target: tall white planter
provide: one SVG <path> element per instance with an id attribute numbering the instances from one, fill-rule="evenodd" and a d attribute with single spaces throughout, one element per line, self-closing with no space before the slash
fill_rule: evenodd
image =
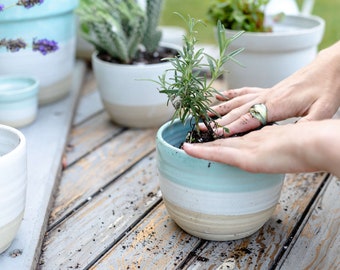
<path id="1" fill-rule="evenodd" d="M 97 52 L 92 53 L 92 63 L 101 99 L 106 110 L 109 114 L 113 122 L 123 126 L 139 128 L 145 128 L 158 127 L 171 118 L 174 110 L 171 106 L 167 106 L 167 96 L 158 92 L 158 85 L 150 80 L 158 81 L 158 76 L 160 76 L 168 69 L 173 69 L 172 65 L 168 62 L 163 62 L 155 64 L 149 64 L 131 65 L 110 63 L 102 60 L 97 57 Z M 177 48 L 175 45 L 171 47 Z"/>
<path id="2" fill-rule="evenodd" d="M 18 130 L 8 126 L 0 125 L 0 253 L 4 252 L 10 245 L 15 237 L 21 223 L 23 217 L 25 205 L 27 178 L 26 144 L 25 136 Z"/>
<path id="3" fill-rule="evenodd" d="M 243 67 L 229 60 L 225 66 L 226 70 L 225 75 L 229 88 L 239 88 L 245 86 L 270 87 L 277 83 L 312 61 L 316 56 L 319 43 L 322 39 L 324 31 L 325 23 L 322 18 L 315 16 L 287 15 L 283 21 L 274 24 L 273 32 L 267 33 L 262 33 L 246 32 L 237 39 L 232 42 L 229 49 L 233 50 L 241 47 L 245 50 L 237 56 L 237 60 L 245 67 Z M 229 38 L 238 31 L 226 30 L 226 34 Z"/>
<path id="4" fill-rule="evenodd" d="M 28 47 L 17 52 L 9 52 L 4 48 L 0 48 L 0 75 L 29 75 L 35 77 L 40 81 L 39 104 L 45 104 L 57 101 L 66 96 L 70 90 L 72 79 L 72 72 L 74 68 L 76 44 L 76 25 L 74 11 L 78 4 L 78 0 L 46 0 L 41 4 L 28 9 L 21 6 L 16 6 L 3 11 L 0 17 L 0 38 L 13 39 L 21 38 L 30 44 L 33 39 L 45 39 L 57 41 L 59 49 L 55 52 L 44 55 L 38 52 L 34 52 Z M 6 7 L 12 5 L 16 2 L 12 0 L 4 0 L 0 2 Z"/>

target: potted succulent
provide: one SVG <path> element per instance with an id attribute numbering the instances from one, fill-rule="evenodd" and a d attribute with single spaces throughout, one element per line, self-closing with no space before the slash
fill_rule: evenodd
<path id="1" fill-rule="evenodd" d="M 92 55 L 92 64 L 99 92 L 104 106 L 110 116 L 112 121 L 124 126 L 141 128 L 158 127 L 169 119 L 173 113 L 173 109 L 166 106 L 166 97 L 157 93 L 155 85 L 146 79 L 155 79 L 165 70 L 170 68 L 170 63 L 160 60 L 166 57 L 176 55 L 179 48 L 175 45 L 160 43 L 162 32 L 157 28 L 162 7 L 163 0 L 147 0 L 144 8 L 135 0 L 128 0 L 124 1 L 118 0 L 82 0 L 77 11 L 82 37 L 95 47 L 96 51 Z"/>
<path id="2" fill-rule="evenodd" d="M 277 83 L 313 60 L 317 52 L 317 47 L 323 36 L 325 24 L 322 18 L 315 16 L 308 16 L 300 14 L 292 15 L 288 14 L 266 15 L 265 10 L 270 0 L 247 0 L 243 1 L 231 0 L 214 0 L 209 7 L 207 13 L 208 21 L 214 24 L 219 20 L 223 23 L 226 29 L 226 36 L 232 36 L 236 32 L 242 30 L 246 31 L 239 39 L 232 44 L 231 49 L 240 46 L 244 48 L 243 54 L 239 56 L 238 60 L 242 63 L 243 67 L 230 62 L 226 63 L 226 68 L 229 72 L 225 74 L 229 88 L 238 88 L 246 86 L 270 87 Z"/>
<path id="3" fill-rule="evenodd" d="M 160 186 L 164 202 L 168 212 L 175 222 L 188 233 L 209 240 L 226 240 L 237 239 L 248 236 L 258 230 L 270 217 L 277 205 L 284 176 L 277 174 L 253 174 L 234 167 L 206 160 L 198 159 L 187 155 L 180 145 L 185 141 L 204 141 L 205 138 L 195 140 L 196 134 L 205 137 L 199 127 L 199 123 L 204 123 L 210 133 L 208 140 L 218 139 L 211 128 L 211 124 L 217 114 L 210 108 L 210 97 L 218 92 L 212 87 L 212 82 L 222 74 L 225 63 L 233 59 L 243 49 L 236 49 L 226 54 L 232 43 L 240 37 L 242 31 L 230 38 L 226 38 L 224 26 L 219 22 L 217 26 L 217 35 L 220 59 L 216 59 L 204 53 L 204 48 L 196 52 L 195 45 L 197 40 L 195 27 L 200 22 L 189 17 L 188 24 L 188 33 L 185 37 L 183 51 L 180 52 L 180 57 L 169 59 L 173 66 L 170 72 L 175 75 L 170 82 L 165 80 L 167 73 L 160 77 L 156 82 L 159 86 L 159 91 L 167 95 L 169 103 L 176 109 L 172 120 L 161 126 L 157 133 L 156 141 L 157 157 L 157 165 L 159 172 Z M 207 67 L 210 71 L 211 79 L 207 79 L 202 73 Z M 208 67 L 204 64 L 207 60 Z"/>
<path id="4" fill-rule="evenodd" d="M 40 81 L 39 104 L 47 104 L 61 99 L 67 95 L 71 89 L 72 75 L 75 59 L 75 18 L 73 11 L 78 4 L 78 0 L 62 0 L 58 1 L 48 0 L 2 0 L 0 6 L 0 75 L 23 75 L 35 77 Z"/>

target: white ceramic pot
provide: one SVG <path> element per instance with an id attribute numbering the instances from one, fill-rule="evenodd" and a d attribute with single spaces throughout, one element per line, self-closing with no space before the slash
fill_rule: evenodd
<path id="1" fill-rule="evenodd" d="M 167 106 L 167 96 L 159 93 L 158 86 L 155 82 L 149 80 L 153 80 L 157 81 L 159 76 L 163 74 L 165 70 L 174 68 L 169 62 L 165 62 L 154 64 L 148 64 L 132 65 L 111 63 L 101 60 L 97 56 L 97 52 L 92 53 L 92 64 L 102 102 L 112 121 L 123 126 L 141 128 L 145 128 L 158 127 L 170 119 L 174 111 L 173 106 Z M 175 45 L 171 48 L 177 48 Z"/>
<path id="2" fill-rule="evenodd" d="M 177 118 L 172 125 L 169 121 L 158 130 L 156 147 L 157 151 L 157 165 L 159 172 L 160 187 L 165 205 L 170 215 L 177 224 L 188 233 L 203 239 L 221 241 L 239 239 L 250 235 L 259 230 L 270 217 L 275 209 L 279 199 L 284 176 L 280 174 L 253 174 L 234 167 L 206 160 L 194 158 L 188 155 L 179 147 L 187 134 L 191 127 L 189 122 L 184 126 Z"/>
<path id="3" fill-rule="evenodd" d="M 22 220 L 24 212 L 26 195 L 27 175 L 26 146 L 26 141 L 24 135 L 16 129 L 4 125 L 0 125 L 0 253 L 4 252 L 11 244 L 18 230 Z"/>
<path id="4" fill-rule="evenodd" d="M 76 44 L 76 25 L 74 11 L 78 4 L 78 0 L 59 0 L 57 1 L 49 0 L 28 9 L 21 6 L 16 6 L 7 9 L 1 12 L 0 21 L 0 28 L 1 38 L 12 39 L 16 39 L 21 38 L 28 44 L 27 48 L 16 52 L 9 52 L 4 48 L 0 48 L 0 75 L 8 75 L 25 74 L 39 79 L 41 88 L 39 94 L 39 104 L 46 104 L 54 102 L 63 98 L 70 92 L 72 80 L 72 73 L 74 68 Z M 38 40 L 42 39 L 55 40 L 58 44 L 58 50 L 54 52 L 44 55 L 39 52 L 33 51 L 31 44 L 34 39 Z M 13 0 L 3 0 L 1 3 L 6 7 L 15 4 Z"/>
<path id="5" fill-rule="evenodd" d="M 160 30 L 162 31 L 162 42 L 166 43 L 175 44 L 179 46 L 183 46 L 183 38 L 186 33 L 186 31 L 184 28 L 176 26 L 166 25 L 168 26 L 160 26 Z"/>
<path id="6" fill-rule="evenodd" d="M 12 76 L 0 76 L 0 124 L 8 125 L 17 128 L 25 126 L 31 124 L 36 118 L 37 113 L 38 109 L 38 103 L 39 81 L 31 77 L 23 76 Z"/>
<path id="7" fill-rule="evenodd" d="M 322 39 L 324 31 L 325 23 L 323 19 L 315 16 L 288 15 L 280 22 L 274 24 L 273 32 L 269 33 L 262 33 L 246 32 L 231 43 L 230 50 L 234 50 L 240 48 L 244 48 L 243 52 L 236 56 L 237 60 L 245 67 L 243 67 L 232 61 L 227 62 L 225 66 L 226 70 L 225 77 L 228 84 L 228 88 L 239 88 L 245 86 L 270 87 L 282 80 L 309 63 L 315 58 L 318 49 L 318 45 Z M 226 30 L 227 37 L 233 36 L 237 31 Z"/>

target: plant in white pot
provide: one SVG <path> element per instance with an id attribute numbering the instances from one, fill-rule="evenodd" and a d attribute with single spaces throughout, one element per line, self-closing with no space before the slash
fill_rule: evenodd
<path id="1" fill-rule="evenodd" d="M 211 127 L 216 114 L 210 107 L 210 97 L 218 92 L 212 87 L 212 82 L 222 74 L 222 66 L 229 60 L 234 60 L 234 56 L 239 53 L 241 49 L 226 53 L 232 43 L 240 37 L 241 32 L 229 39 L 226 38 L 223 25 L 218 22 L 217 31 L 220 58 L 216 59 L 204 53 L 204 49 L 195 51 L 196 35 L 195 25 L 199 22 L 189 17 L 188 26 L 188 33 L 185 38 L 183 50 L 180 55 L 169 60 L 173 65 L 171 72 L 175 75 L 169 83 L 164 79 L 166 75 L 161 76 L 158 81 L 160 92 L 166 94 L 170 103 L 176 108 L 173 120 L 165 124 L 158 130 L 156 139 L 157 159 L 157 166 L 159 171 L 160 187 L 165 205 L 170 215 L 177 224 L 187 232 L 198 237 L 210 240 L 229 240 L 243 238 L 257 231 L 271 216 L 278 202 L 284 176 L 277 174 L 253 174 L 231 166 L 206 160 L 199 159 L 189 156 L 181 149 L 181 145 L 184 141 L 195 142 L 205 141 L 203 132 L 199 129 L 199 123 L 204 123 L 211 135 L 207 136 L 210 140 L 218 139 Z M 200 74 L 208 68 L 212 75 L 210 80 Z M 207 56 L 208 67 L 202 64 Z M 194 138 L 198 134 L 198 141 Z"/>
<path id="2" fill-rule="evenodd" d="M 82 0 L 77 11 L 82 37 L 95 46 L 96 50 L 92 55 L 92 63 L 99 92 L 104 106 L 110 116 L 112 121 L 124 126 L 141 128 L 158 127 L 169 119 L 173 113 L 173 109 L 166 106 L 166 97 L 157 93 L 154 84 L 146 79 L 155 79 L 165 70 L 170 68 L 170 63 L 160 60 L 166 57 L 176 55 L 178 50 L 178 46 L 167 44 L 161 44 L 161 31 L 157 29 L 163 1 L 159 0 L 147 0 L 145 10 L 140 6 L 136 0 L 128 0 L 124 1 L 118 0 Z"/>
<path id="3" fill-rule="evenodd" d="M 313 60 L 317 52 L 317 47 L 323 36 L 325 24 L 323 19 L 317 16 L 310 16 L 299 14 L 293 15 L 289 14 L 271 15 L 266 15 L 265 9 L 270 0 L 247 0 L 243 1 L 233 0 L 214 0 L 209 7 L 207 14 L 208 20 L 214 24 L 219 20 L 223 23 L 226 29 L 226 35 L 229 37 L 235 34 L 235 32 L 242 30 L 246 31 L 239 39 L 232 44 L 231 49 L 242 46 L 245 51 L 240 55 L 238 59 L 244 66 L 242 67 L 231 62 L 227 63 L 225 76 L 229 88 L 238 88 L 246 86 L 270 87 L 293 73 Z"/>
<path id="4" fill-rule="evenodd" d="M 59 100 L 67 96 L 71 89 L 72 77 L 75 60 L 75 19 L 73 11 L 78 6 L 78 0 L 60 0 L 56 1 L 50 0 L 2 0 L 0 4 L 0 75 L 22 75 L 35 77 L 40 81 L 39 104 L 48 104 Z"/>

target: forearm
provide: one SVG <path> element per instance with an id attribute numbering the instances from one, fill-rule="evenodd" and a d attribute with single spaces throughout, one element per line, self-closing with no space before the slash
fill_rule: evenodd
<path id="1" fill-rule="evenodd" d="M 340 177 L 340 119 L 335 120 L 326 120 L 313 123 L 312 125 L 315 124 L 311 131 L 309 129 L 310 135 L 309 137 L 303 136 L 305 137 L 303 141 L 304 146 L 299 149 L 303 151 L 301 154 L 301 159 L 305 159 L 310 166 L 316 168 L 317 170 L 329 172 L 339 177 Z"/>
<path id="2" fill-rule="evenodd" d="M 331 87 L 339 93 L 340 93 L 340 41 L 338 41 L 338 42 L 331 46 L 327 48 L 320 51 L 315 60 L 315 64 L 320 66 L 321 75 L 319 79 L 326 80 L 329 82 L 330 86 Z"/>

